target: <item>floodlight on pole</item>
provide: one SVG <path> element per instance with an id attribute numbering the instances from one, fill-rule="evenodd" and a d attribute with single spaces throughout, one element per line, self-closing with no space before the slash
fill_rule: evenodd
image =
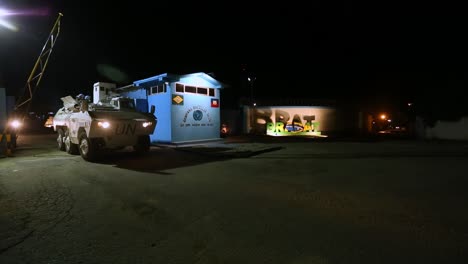
<path id="1" fill-rule="evenodd" d="M 254 93 L 254 82 L 256 79 L 256 77 L 247 77 L 248 83 L 249 81 L 250 91 L 250 104 L 253 105 L 255 104 Z"/>
<path id="2" fill-rule="evenodd" d="M 250 133 L 256 133 L 256 123 L 255 125 L 256 116 L 255 118 L 256 112 L 256 103 L 254 97 L 254 82 L 256 79 L 256 77 L 252 77 L 248 76 L 247 79 L 249 83 L 250 87 L 250 106 L 251 112 L 250 117 L 251 115 L 250 125 L 251 129 Z"/>
<path id="3" fill-rule="evenodd" d="M 10 14 L 11 13 L 7 10 L 2 8 L 0 8 L 0 17 L 6 16 Z"/>
<path id="4" fill-rule="evenodd" d="M 0 8 L 0 27 L 3 27 L 15 32 L 18 31 L 18 28 L 14 25 L 5 19 L 4 18 L 4 17 L 12 15 L 13 14 L 9 11 L 5 9 Z"/>

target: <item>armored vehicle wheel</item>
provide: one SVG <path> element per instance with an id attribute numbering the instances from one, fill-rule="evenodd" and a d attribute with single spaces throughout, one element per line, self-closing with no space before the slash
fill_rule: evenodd
<path id="1" fill-rule="evenodd" d="M 65 147 L 64 138 L 65 138 L 63 129 L 58 129 L 57 132 L 57 145 L 59 150 L 64 151 L 65 151 Z"/>
<path id="2" fill-rule="evenodd" d="M 68 132 L 66 132 L 65 135 L 65 141 L 64 139 L 65 147 L 65 151 L 70 154 L 77 154 L 78 152 L 78 145 L 71 142 L 70 138 L 68 134 Z"/>
<path id="3" fill-rule="evenodd" d="M 140 136 L 139 135 L 137 144 L 133 147 L 135 152 L 139 154 L 145 153 L 149 151 L 150 147 L 150 136 L 148 135 L 144 135 L 146 136 Z"/>
<path id="4" fill-rule="evenodd" d="M 91 140 L 87 137 L 86 132 L 82 131 L 79 135 L 79 151 L 82 158 L 88 161 L 90 161 L 95 160 L 95 159 L 97 155 L 97 150 L 96 145 L 92 144 Z"/>

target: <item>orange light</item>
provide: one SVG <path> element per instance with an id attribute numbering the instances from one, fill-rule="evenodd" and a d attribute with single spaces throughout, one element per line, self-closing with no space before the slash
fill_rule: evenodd
<path id="1" fill-rule="evenodd" d="M 387 119 L 386 118 L 386 115 L 384 114 L 383 114 L 379 117 L 383 120 Z"/>

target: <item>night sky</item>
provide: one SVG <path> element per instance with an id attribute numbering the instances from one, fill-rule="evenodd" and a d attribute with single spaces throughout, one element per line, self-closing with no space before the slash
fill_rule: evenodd
<path id="1" fill-rule="evenodd" d="M 50 106 L 53 110 L 60 105 L 60 96 L 92 93 L 92 84 L 98 81 L 111 81 L 123 86 L 137 80 L 167 72 L 179 74 L 198 72 L 212 73 L 216 79 L 230 85 L 223 92 L 223 104 L 235 107 L 240 97 L 248 97 L 250 93 L 245 81 L 247 76 L 255 76 L 254 91 L 255 98 L 297 98 L 330 99 L 379 108 L 404 105 L 411 101 L 423 115 L 457 116 L 467 113 L 467 59 L 466 22 L 461 7 L 396 5 L 327 1 L 257 5 L 248 2 L 182 3 L 174 1 L 170 4 L 157 2 L 127 1 L 120 3 L 113 1 L 52 1 L 11 1 L 0 1 L 3 8 L 34 9 L 38 15 L 7 17 L 19 27 L 18 33 L 0 27 L 0 86 L 7 87 L 9 95 L 19 95 L 59 12 L 63 13 L 60 35 L 34 101 L 34 107 Z"/>

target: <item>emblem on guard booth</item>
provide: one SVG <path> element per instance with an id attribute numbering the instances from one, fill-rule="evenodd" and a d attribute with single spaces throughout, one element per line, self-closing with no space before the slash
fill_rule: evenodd
<path id="1" fill-rule="evenodd" d="M 193 112 L 193 117 L 195 121 L 199 121 L 202 120 L 203 116 L 203 112 L 199 110 L 197 110 Z"/>
<path id="2" fill-rule="evenodd" d="M 219 107 L 219 99 L 211 99 L 211 107 Z"/>
<path id="3" fill-rule="evenodd" d="M 173 93 L 172 98 L 172 104 L 175 105 L 183 105 L 183 104 L 184 101 L 183 96 L 179 95 L 174 95 Z"/>

